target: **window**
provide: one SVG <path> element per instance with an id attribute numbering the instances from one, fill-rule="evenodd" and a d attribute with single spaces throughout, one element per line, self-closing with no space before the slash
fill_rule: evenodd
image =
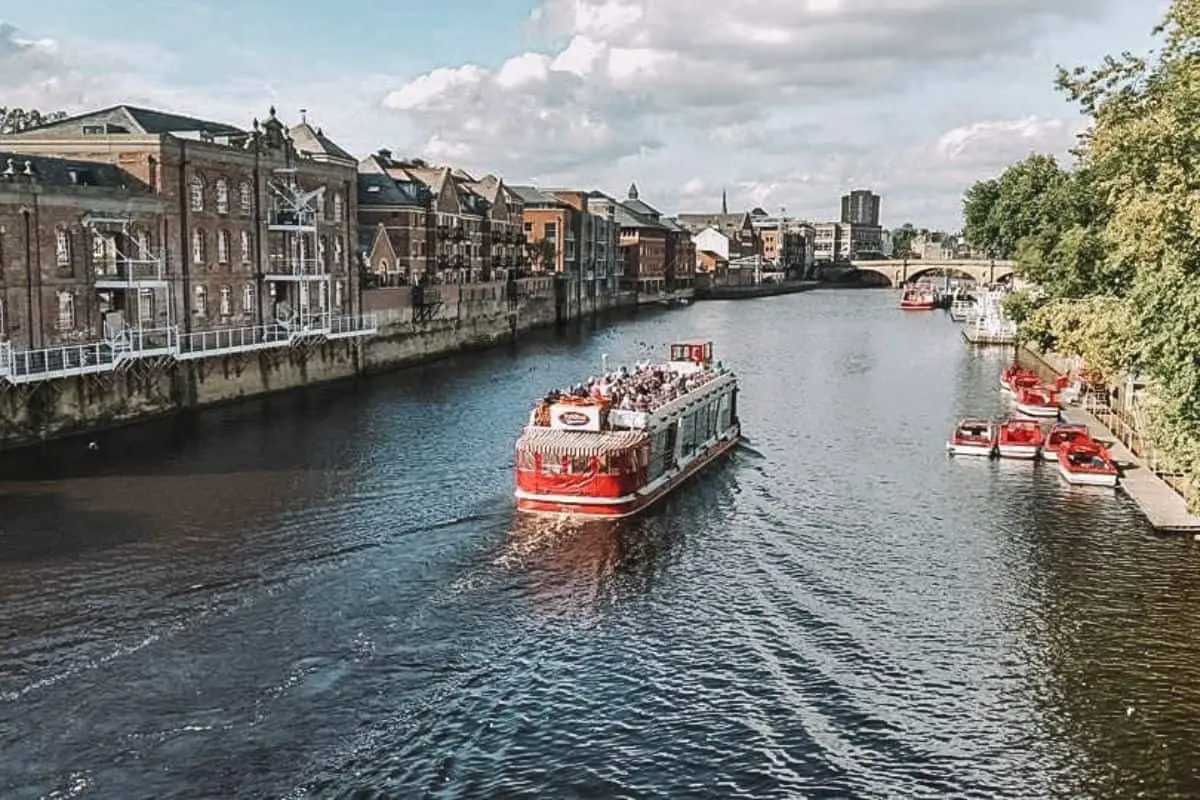
<path id="1" fill-rule="evenodd" d="M 340 193 L 335 193 L 333 200 L 333 220 L 339 222 L 343 220 L 344 210 L 343 199 Z"/>
<path id="2" fill-rule="evenodd" d="M 216 201 L 216 210 L 218 214 L 227 214 L 229 210 L 229 191 L 227 182 L 223 178 L 217 180 L 215 185 Z"/>
<path id="3" fill-rule="evenodd" d="M 240 231 L 240 255 L 242 264 L 249 264 L 251 261 L 251 250 L 250 235 L 248 231 Z"/>
<path id="4" fill-rule="evenodd" d="M 324 191 L 323 191 L 317 195 L 316 199 L 317 211 L 318 215 L 323 217 L 326 212 L 326 204 Z"/>
<path id="5" fill-rule="evenodd" d="M 334 238 L 334 266 L 338 268 L 343 267 L 343 260 L 344 256 L 342 240 L 340 236 Z"/>
<path id="6" fill-rule="evenodd" d="M 222 230 L 218 232 L 217 241 L 217 259 L 220 264 L 229 264 L 230 236 L 228 231 Z"/>
<path id="7" fill-rule="evenodd" d="M 323 313 L 329 311 L 329 287 L 328 282 L 322 281 L 319 285 L 319 291 L 318 300 L 319 310 Z"/>
<path id="8" fill-rule="evenodd" d="M 56 231 L 56 262 L 58 267 L 70 267 L 72 263 L 72 252 L 70 236 L 69 232 L 63 228 Z"/>
<path id="9" fill-rule="evenodd" d="M 0 342 L 6 338 L 7 328 L 6 330 L 5 311 L 4 300 L 0 297 Z"/>
<path id="10" fill-rule="evenodd" d="M 104 135 L 106 132 L 106 125 L 84 125 L 81 132 L 85 135 Z"/>
<path id="11" fill-rule="evenodd" d="M 153 324 L 155 317 L 155 297 L 153 289 L 141 289 L 138 293 L 138 319 L 140 324 L 144 326 L 148 326 Z"/>
<path id="12" fill-rule="evenodd" d="M 255 288 L 253 284 L 248 283 L 243 286 L 242 297 L 242 312 L 245 314 L 253 314 L 255 307 Z"/>
<path id="13" fill-rule="evenodd" d="M 317 256 L 319 265 L 324 269 L 327 269 L 328 265 L 327 258 L 327 236 L 321 235 L 318 240 Z"/>
<path id="14" fill-rule="evenodd" d="M 135 235 L 136 252 L 134 256 L 135 260 L 147 261 L 152 260 L 150 249 L 149 236 L 146 231 L 138 230 Z"/>
<path id="15" fill-rule="evenodd" d="M 57 320 L 57 329 L 60 331 L 69 331 L 74 329 L 75 325 L 75 298 L 73 293 L 69 291 L 59 291 L 57 294 L 57 305 L 58 309 Z"/>
<path id="16" fill-rule="evenodd" d="M 232 315 L 232 290 L 230 286 L 221 286 L 219 298 L 219 312 L 221 316 L 226 317 Z"/>
<path id="17" fill-rule="evenodd" d="M 340 311 L 343 307 L 344 293 L 344 284 L 341 280 L 335 283 L 334 306 L 335 309 Z"/>
<path id="18" fill-rule="evenodd" d="M 195 315 L 200 316 L 206 316 L 207 312 L 207 289 L 204 285 L 199 285 L 194 288 L 194 303 L 193 310 Z"/>
<path id="19" fill-rule="evenodd" d="M 249 217 L 252 215 L 253 207 L 253 196 L 251 186 L 249 182 L 244 181 L 240 184 L 239 193 L 239 200 L 241 217 Z"/>
<path id="20" fill-rule="evenodd" d="M 205 242 L 204 233 L 201 229 L 197 229 L 193 232 L 192 241 L 192 256 L 193 264 L 200 265 L 204 263 L 205 259 Z"/>
<path id="21" fill-rule="evenodd" d="M 105 272 L 111 272 L 115 267 L 116 254 L 115 241 L 111 236 L 95 232 L 92 235 L 92 257 L 93 267 Z"/>
<path id="22" fill-rule="evenodd" d="M 197 176 L 193 176 L 190 180 L 189 186 L 190 200 L 190 206 L 192 211 L 204 211 L 204 188 L 202 180 Z"/>

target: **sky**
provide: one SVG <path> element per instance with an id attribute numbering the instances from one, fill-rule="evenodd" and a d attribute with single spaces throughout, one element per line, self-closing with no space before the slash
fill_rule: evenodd
<path id="1" fill-rule="evenodd" d="M 341 145 L 361 157 L 380 149 L 503 177 L 507 183 L 597 189 L 621 198 L 635 181 L 643 199 L 667 213 L 717 211 L 726 191 L 731 212 L 757 207 L 815 221 L 836 219 L 842 193 L 866 187 L 882 195 L 883 224 L 960 229 L 962 193 L 1033 151 L 1066 155 L 1086 120 L 1052 87 L 1056 65 L 1095 65 L 1108 53 L 1148 51 L 1168 0 L 442 0 L 438 3 L 292 0 L 109 0 L 98 14 L 95 0 L 44 0 L 12 5 L 0 21 L 0 105 L 78 112 L 124 102 L 247 127 L 273 104 L 284 121 L 298 122 L 299 110 Z"/>

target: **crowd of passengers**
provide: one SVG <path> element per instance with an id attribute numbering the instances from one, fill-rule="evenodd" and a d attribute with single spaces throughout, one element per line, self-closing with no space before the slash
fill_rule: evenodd
<path id="1" fill-rule="evenodd" d="M 587 382 L 567 389 L 550 391 L 543 400 L 548 404 L 553 404 L 563 396 L 606 400 L 613 408 L 636 411 L 652 411 L 691 391 L 696 389 L 715 379 L 719 373 L 715 370 L 709 369 L 686 375 L 677 373 L 665 367 L 647 364 L 636 367 L 632 372 L 623 366 L 615 371 L 599 377 L 590 377 Z"/>

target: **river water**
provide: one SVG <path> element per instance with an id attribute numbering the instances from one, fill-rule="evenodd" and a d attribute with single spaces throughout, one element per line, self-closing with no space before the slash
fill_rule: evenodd
<path id="1" fill-rule="evenodd" d="M 99 436 L 96 450 L 75 442 L 0 464 L 0 795 L 6 798 L 421 797 L 1194 797 L 1200 794 L 1200 548 L 1189 541 L 1155 537 L 1128 501 L 1112 491 L 1068 488 L 1048 466 L 947 458 L 943 443 L 955 418 L 1003 411 L 996 383 L 1006 354 L 968 349 L 944 313 L 901 314 L 893 292 L 842 290 L 657 311 L 582 335 L 552 336 L 387 376 Z M 511 445 L 537 394 L 599 368 L 600 354 L 638 359 L 681 337 L 707 337 L 742 378 L 743 448 L 640 521 L 604 527 L 522 523 L 512 512 Z"/>

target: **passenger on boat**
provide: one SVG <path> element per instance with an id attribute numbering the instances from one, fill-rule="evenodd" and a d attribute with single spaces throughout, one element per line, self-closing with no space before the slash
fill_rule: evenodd
<path id="1" fill-rule="evenodd" d="M 652 411 L 688 392 L 692 391 L 716 378 L 720 373 L 710 369 L 684 376 L 666 367 L 643 364 L 631 372 L 623 366 L 613 372 L 600 376 L 591 376 L 585 384 L 578 384 L 568 389 L 550 391 L 542 401 L 551 405 L 564 396 L 602 400 L 619 409 L 639 411 Z"/>

